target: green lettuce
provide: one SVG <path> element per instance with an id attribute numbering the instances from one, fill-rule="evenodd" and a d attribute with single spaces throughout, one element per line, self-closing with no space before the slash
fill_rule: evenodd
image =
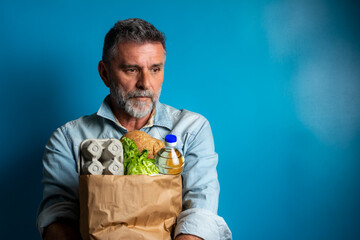
<path id="1" fill-rule="evenodd" d="M 134 141 L 128 138 L 124 137 L 121 140 L 123 146 L 124 152 L 123 156 L 124 158 L 124 174 L 127 175 L 146 175 L 157 174 L 160 172 L 159 171 L 155 164 L 155 159 L 149 159 L 147 158 L 148 152 L 146 149 L 139 153 L 138 149 Z"/>

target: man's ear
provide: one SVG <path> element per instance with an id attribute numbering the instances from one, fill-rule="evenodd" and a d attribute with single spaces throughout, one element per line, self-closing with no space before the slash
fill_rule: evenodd
<path id="1" fill-rule="evenodd" d="M 106 62 L 100 61 L 98 65 L 98 71 L 100 76 L 104 83 L 108 88 L 110 87 L 109 72 L 109 66 L 105 63 Z"/>

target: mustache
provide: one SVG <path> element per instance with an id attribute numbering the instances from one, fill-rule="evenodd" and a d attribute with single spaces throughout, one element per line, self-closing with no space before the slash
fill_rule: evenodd
<path id="1" fill-rule="evenodd" d="M 132 92 L 129 92 L 127 95 L 128 100 L 129 98 L 140 97 L 148 97 L 153 99 L 154 97 L 154 93 L 152 91 L 148 90 L 136 90 Z"/>

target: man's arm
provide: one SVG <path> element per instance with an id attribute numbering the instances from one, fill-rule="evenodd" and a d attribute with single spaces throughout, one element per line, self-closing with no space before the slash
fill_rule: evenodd
<path id="1" fill-rule="evenodd" d="M 49 226 L 47 229 L 48 234 L 52 234 L 53 231 L 60 233 L 61 226 L 63 226 L 67 223 L 71 224 L 71 226 L 77 226 L 78 224 L 79 213 L 78 198 L 78 179 L 76 159 L 75 158 L 69 142 L 64 133 L 65 129 L 63 128 L 58 128 L 53 134 L 46 145 L 43 160 L 43 182 L 44 186 L 43 199 L 39 208 L 37 220 L 37 225 L 41 235 L 44 236 L 44 229 Z M 56 222 L 61 223 L 61 225 L 57 224 L 51 227 L 49 225 Z M 69 228 L 65 228 L 67 231 Z"/>
<path id="2" fill-rule="evenodd" d="M 81 240 L 81 237 L 79 231 L 71 226 L 67 224 L 63 223 L 59 223 L 55 222 L 46 227 L 44 231 L 43 238 L 45 240 Z"/>
<path id="3" fill-rule="evenodd" d="M 203 239 L 193 235 L 185 234 L 181 234 L 179 235 L 174 239 L 177 240 L 203 240 Z"/>
<path id="4" fill-rule="evenodd" d="M 183 180 L 183 211 L 179 214 L 175 231 L 175 236 L 182 236 L 179 234 L 189 234 L 200 237 L 200 239 L 213 240 L 225 240 L 231 239 L 231 233 L 223 219 L 217 215 L 219 193 L 220 189 L 217 174 L 216 168 L 218 160 L 218 156 L 215 151 L 213 137 L 209 122 L 203 117 L 197 122 L 199 127 L 197 131 L 192 131 L 185 145 L 185 163 L 184 170 L 182 174 Z"/>

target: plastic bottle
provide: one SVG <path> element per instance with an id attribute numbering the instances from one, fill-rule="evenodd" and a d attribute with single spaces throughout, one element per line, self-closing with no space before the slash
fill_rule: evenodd
<path id="1" fill-rule="evenodd" d="M 174 135 L 170 134 L 165 137 L 165 147 L 164 147 L 158 151 L 157 155 L 155 156 L 156 162 L 156 166 L 158 167 L 159 171 L 160 174 L 164 174 L 173 175 L 179 174 L 182 172 L 185 160 L 181 153 L 176 149 L 177 139 L 178 138 Z"/>

